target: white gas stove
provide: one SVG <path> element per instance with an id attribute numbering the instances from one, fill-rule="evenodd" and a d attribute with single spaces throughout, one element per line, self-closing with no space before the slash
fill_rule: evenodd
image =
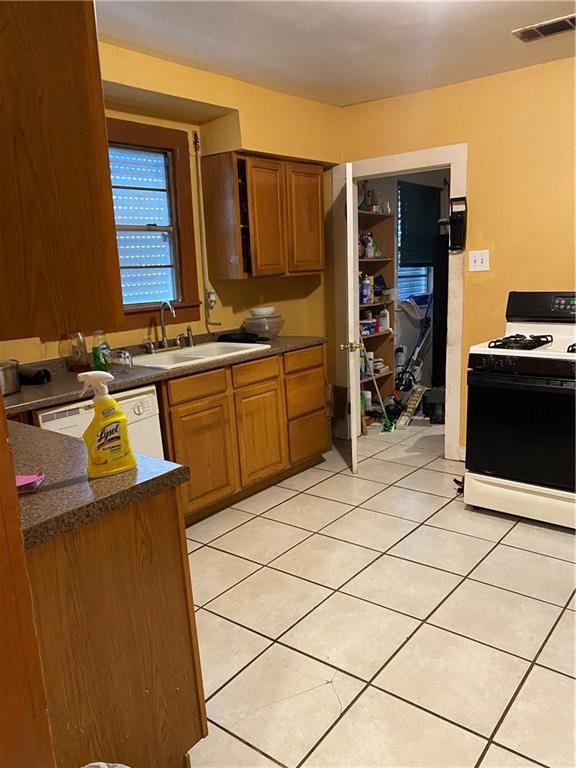
<path id="1" fill-rule="evenodd" d="M 576 294 L 567 292 L 512 292 L 508 297 L 505 337 L 471 347 L 469 357 L 466 468 L 464 498 L 468 504 L 576 528 L 575 460 Z"/>

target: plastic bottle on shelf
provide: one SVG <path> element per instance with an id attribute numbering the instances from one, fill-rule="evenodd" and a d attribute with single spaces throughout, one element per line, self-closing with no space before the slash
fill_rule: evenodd
<path id="1" fill-rule="evenodd" d="M 383 308 L 380 313 L 380 330 L 385 331 L 390 329 L 390 314 L 387 308 Z"/>
<path id="2" fill-rule="evenodd" d="M 363 279 L 361 285 L 361 304 L 371 304 L 371 284 L 368 276 L 366 275 Z"/>

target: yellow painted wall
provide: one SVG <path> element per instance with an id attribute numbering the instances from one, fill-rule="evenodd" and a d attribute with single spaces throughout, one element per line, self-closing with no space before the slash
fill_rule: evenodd
<path id="1" fill-rule="evenodd" d="M 102 79 L 112 82 L 239 110 L 242 148 L 248 150 L 338 163 L 341 155 L 340 108 L 274 91 L 230 78 L 175 63 L 105 43 L 100 43 Z"/>
<path id="2" fill-rule="evenodd" d="M 465 273 L 463 332 L 463 373 L 469 346 L 503 333 L 506 296 L 510 290 L 573 290 L 575 286 L 574 196 L 575 146 L 575 87 L 574 60 L 565 59 L 419 93 L 343 108 L 343 156 L 347 161 L 380 156 L 463 142 L 468 143 L 468 190 L 469 224 L 467 245 L 469 249 L 490 248 L 490 272 Z"/>

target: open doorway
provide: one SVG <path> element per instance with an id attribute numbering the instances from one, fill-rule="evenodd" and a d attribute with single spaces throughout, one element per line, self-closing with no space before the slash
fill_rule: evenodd
<path id="1" fill-rule="evenodd" d="M 399 402 L 417 401 L 416 387 L 424 393 L 414 412 L 422 411 L 435 424 L 444 424 L 447 328 L 448 242 L 447 227 L 441 223 L 448 220 L 450 201 L 450 167 L 428 171 L 373 178 L 359 182 L 359 210 L 372 208 L 390 215 L 389 230 L 393 233 L 394 283 L 389 285 L 395 296 L 394 311 L 393 365 L 394 382 L 367 379 L 362 386 L 364 400 L 371 406 L 376 385 L 384 397 L 394 389 Z M 360 306 L 360 323 L 369 325 L 374 313 Z M 373 248 L 380 249 L 372 233 L 359 232 L 360 241 L 373 242 Z M 376 356 L 377 366 L 387 362 Z M 386 320 L 390 317 L 389 309 L 383 309 Z"/>

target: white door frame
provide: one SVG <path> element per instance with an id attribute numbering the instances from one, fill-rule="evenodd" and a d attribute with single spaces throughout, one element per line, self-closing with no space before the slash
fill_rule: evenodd
<path id="1" fill-rule="evenodd" d="M 464 252 L 451 252 L 449 260 L 447 326 L 446 389 L 445 422 L 445 456 L 449 459 L 464 459 L 464 449 L 460 444 L 460 421 L 462 372 L 462 329 L 464 274 Z M 353 180 L 404 174 L 412 172 L 450 168 L 450 198 L 467 196 L 467 165 L 468 147 L 467 143 L 462 143 L 355 161 L 351 163 Z M 337 176 L 344 175 L 337 170 L 343 165 L 333 169 Z M 335 250 L 339 249 L 335 239 Z"/>

